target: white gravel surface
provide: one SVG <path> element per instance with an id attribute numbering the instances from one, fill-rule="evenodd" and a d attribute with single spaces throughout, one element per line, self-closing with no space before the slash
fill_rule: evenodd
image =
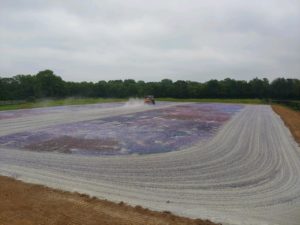
<path id="1" fill-rule="evenodd" d="M 115 201 L 124 201 L 134 205 L 138 204 L 156 210 L 168 210 L 180 215 L 198 218 L 208 219 L 225 224 L 240 225 L 300 225 L 300 149 L 279 117 L 272 110 L 269 106 L 245 106 L 245 108 L 226 123 L 212 140 L 204 144 L 200 144 L 185 150 L 151 155 L 143 155 L 99 157 L 79 156 L 54 153 L 41 153 L 0 148 L 0 174 L 14 177 L 29 182 L 43 184 L 51 187 L 80 192 Z M 110 109 L 85 112 L 75 115 L 51 115 L 22 119 L 0 121 L 0 136 L 20 131 L 42 128 L 47 125 L 91 119 L 152 109 L 136 107 L 122 110 Z"/>

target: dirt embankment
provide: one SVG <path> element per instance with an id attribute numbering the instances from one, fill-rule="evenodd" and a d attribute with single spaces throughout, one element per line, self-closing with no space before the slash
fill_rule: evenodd
<path id="1" fill-rule="evenodd" d="M 56 190 L 39 185 L 29 184 L 6 177 L 0 176 L 0 224 L 3 225 L 142 225 L 163 225 L 167 224 L 172 225 L 183 225 L 187 224 L 196 225 L 216 225 L 209 221 L 204 221 L 199 219 L 195 220 L 176 216 L 168 212 L 156 212 L 145 209 L 139 206 L 133 207 L 127 205 L 123 203 L 116 204 L 105 200 L 101 200 L 77 193 L 73 193 Z"/>
<path id="2" fill-rule="evenodd" d="M 294 137 L 296 141 L 300 144 L 300 112 L 291 109 L 280 105 L 272 105 L 273 110 L 280 116 L 286 125 L 290 130 Z"/>

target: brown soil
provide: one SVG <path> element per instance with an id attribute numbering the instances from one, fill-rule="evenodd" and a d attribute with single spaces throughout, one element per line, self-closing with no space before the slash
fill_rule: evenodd
<path id="1" fill-rule="evenodd" d="M 209 221 L 204 221 L 199 219 L 195 220 L 176 216 L 168 212 L 154 212 L 139 206 L 133 207 L 129 206 L 122 202 L 118 204 L 103 200 L 92 198 L 86 195 L 61 191 L 52 189 L 39 185 L 29 184 L 6 177 L 0 176 L 0 225 L 168 225 L 183 225 L 187 224 L 196 225 L 216 225 Z"/>
<path id="2" fill-rule="evenodd" d="M 296 141 L 300 144 L 300 112 L 291 109 L 280 105 L 272 105 L 273 110 L 280 116 L 286 125 L 290 130 L 294 137 Z"/>

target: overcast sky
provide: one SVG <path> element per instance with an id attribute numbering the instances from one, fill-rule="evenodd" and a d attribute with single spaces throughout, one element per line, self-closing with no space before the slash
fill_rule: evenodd
<path id="1" fill-rule="evenodd" d="M 100 0 L 42 0 L 0 0 L 0 76 L 10 76 L 18 74 L 36 74 L 39 70 L 50 69 L 65 80 L 78 81 L 92 81 L 116 79 L 131 79 L 150 81 L 157 81 L 164 78 L 201 81 L 206 81 L 210 79 L 222 79 L 227 77 L 247 80 L 257 77 L 266 77 L 270 79 L 280 76 L 296 78 L 300 78 L 300 0 L 253 0 L 249 1 L 237 0 Z"/>

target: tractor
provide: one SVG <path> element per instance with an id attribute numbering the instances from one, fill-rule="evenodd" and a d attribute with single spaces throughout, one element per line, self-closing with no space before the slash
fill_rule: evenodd
<path id="1" fill-rule="evenodd" d="M 144 104 L 155 105 L 155 100 L 153 95 L 147 95 L 149 96 L 145 96 L 144 99 Z"/>

